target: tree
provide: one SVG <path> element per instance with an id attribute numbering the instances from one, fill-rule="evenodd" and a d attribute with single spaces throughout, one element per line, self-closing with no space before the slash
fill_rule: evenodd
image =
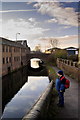
<path id="1" fill-rule="evenodd" d="M 50 42 L 52 48 L 54 48 L 58 46 L 58 39 L 51 39 Z"/>
<path id="2" fill-rule="evenodd" d="M 59 58 L 66 59 L 67 57 L 67 51 L 65 50 L 57 50 L 54 55 L 54 56 L 56 59 Z"/>
<path id="3" fill-rule="evenodd" d="M 35 46 L 35 51 L 41 52 L 41 45 L 39 44 Z"/>
<path id="4" fill-rule="evenodd" d="M 48 62 L 49 64 L 53 64 L 56 65 L 56 61 L 58 57 L 59 58 L 66 59 L 67 57 L 67 51 L 62 49 L 63 50 L 58 50 L 56 51 L 48 57 Z"/>

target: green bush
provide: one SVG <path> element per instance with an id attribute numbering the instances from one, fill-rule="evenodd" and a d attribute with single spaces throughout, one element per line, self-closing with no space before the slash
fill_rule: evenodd
<path id="1" fill-rule="evenodd" d="M 58 77 L 55 71 L 52 67 L 52 66 L 47 65 L 48 75 L 50 79 L 50 80 L 54 80 L 54 82 L 57 77 Z"/>
<path id="2" fill-rule="evenodd" d="M 55 54 L 51 54 L 48 58 L 47 60 L 47 64 L 50 65 L 54 65 L 55 67 L 56 63 L 56 59 L 54 55 Z"/>
<path id="3" fill-rule="evenodd" d="M 78 55 L 71 55 L 66 57 L 68 58 L 66 59 L 74 61 L 78 61 Z"/>
<path id="4" fill-rule="evenodd" d="M 49 57 L 47 61 L 48 61 L 48 64 L 52 65 L 56 65 L 56 62 L 57 58 L 67 59 L 67 51 L 63 50 L 58 50 L 54 52 L 49 56 Z"/>
<path id="5" fill-rule="evenodd" d="M 65 50 L 57 50 L 54 54 L 55 58 L 59 58 L 66 59 L 67 57 L 67 51 Z"/>

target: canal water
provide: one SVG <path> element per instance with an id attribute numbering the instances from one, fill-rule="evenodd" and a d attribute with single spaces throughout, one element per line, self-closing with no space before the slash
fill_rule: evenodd
<path id="1" fill-rule="evenodd" d="M 31 60 L 31 67 L 34 68 L 39 68 L 39 65 L 40 59 L 34 58 L 32 59 Z"/>
<path id="2" fill-rule="evenodd" d="M 36 71 L 36 76 L 28 76 L 28 73 L 26 72 L 28 68 L 25 67 L 22 71 L 22 69 L 17 71 L 18 72 L 11 74 L 13 75 L 9 75 L 3 78 L 3 83 L 5 84 L 3 88 L 3 110 L 2 119 L 7 118 L 7 119 L 10 118 L 15 118 L 13 119 L 17 118 L 22 119 L 25 115 L 31 108 L 42 94 L 45 90 L 47 87 L 49 83 L 49 81 L 48 76 L 37 76 L 37 72 Z M 38 67 L 37 65 L 36 69 Z M 6 90 L 8 91 L 5 91 Z"/>

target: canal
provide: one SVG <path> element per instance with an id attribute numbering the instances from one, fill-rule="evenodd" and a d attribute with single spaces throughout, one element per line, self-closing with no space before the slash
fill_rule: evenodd
<path id="1" fill-rule="evenodd" d="M 49 81 L 46 68 L 42 63 L 43 62 L 37 59 L 33 59 L 32 61 L 31 59 L 31 66 L 25 67 L 11 74 L 4 76 L 2 82 L 2 100 L 3 98 L 2 103 L 3 103 L 2 106 L 3 109 L 2 120 L 4 120 L 4 118 L 8 119 L 10 118 L 14 118 L 12 119 L 18 118 L 18 120 L 20 119 L 20 120 L 24 117 L 26 113 L 28 113 L 31 108 L 36 102 L 45 90 L 47 87 L 49 83 Z"/>

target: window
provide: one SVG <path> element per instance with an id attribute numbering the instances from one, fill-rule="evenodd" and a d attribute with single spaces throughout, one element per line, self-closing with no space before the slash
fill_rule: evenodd
<path id="1" fill-rule="evenodd" d="M 17 57 L 14 57 L 14 61 L 16 62 L 17 61 Z"/>
<path id="2" fill-rule="evenodd" d="M 8 52 L 8 46 L 6 46 L 6 52 Z"/>
<path id="3" fill-rule="evenodd" d="M 5 52 L 5 46 L 3 44 L 3 52 Z"/>
<path id="4" fill-rule="evenodd" d="M 14 47 L 14 51 L 15 53 L 15 49 Z"/>
<path id="5" fill-rule="evenodd" d="M 11 64 L 11 57 L 9 57 L 9 61 Z"/>
<path id="6" fill-rule="evenodd" d="M 14 57 L 14 61 L 16 61 L 16 57 Z"/>
<path id="7" fill-rule="evenodd" d="M 3 58 L 3 64 L 5 64 L 5 58 Z"/>
<path id="8" fill-rule="evenodd" d="M 11 47 L 9 47 L 9 52 L 11 52 Z"/>
<path id="9" fill-rule="evenodd" d="M 20 62 L 20 58 L 19 56 L 19 60 Z"/>
<path id="10" fill-rule="evenodd" d="M 6 63 L 8 63 L 8 57 L 6 57 Z"/>

